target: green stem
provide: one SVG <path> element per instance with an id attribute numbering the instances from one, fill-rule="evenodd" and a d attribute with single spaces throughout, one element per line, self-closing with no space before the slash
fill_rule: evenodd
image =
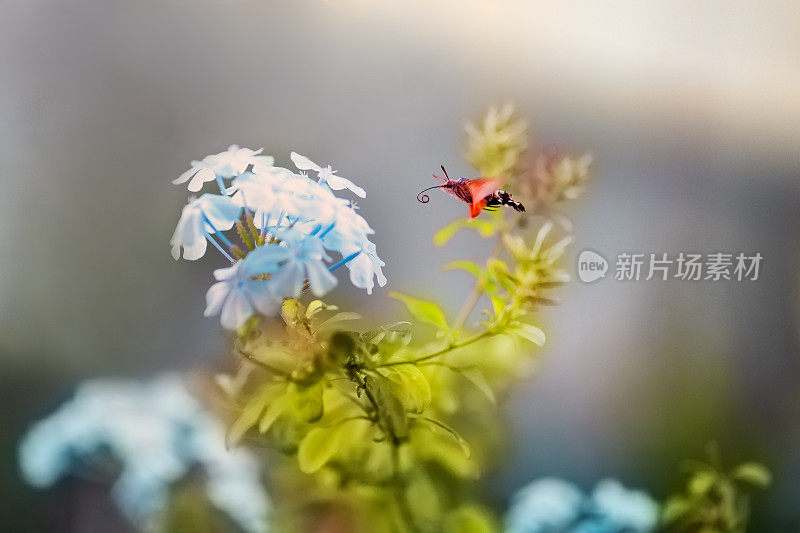
<path id="1" fill-rule="evenodd" d="M 467 346 L 485 337 L 493 334 L 501 321 L 496 321 L 482 331 L 477 333 L 466 339 L 458 342 L 452 342 L 443 348 L 432 353 L 415 359 L 380 364 L 379 367 L 392 366 L 404 364 L 414 364 L 430 360 L 459 348 Z"/>
<path id="2" fill-rule="evenodd" d="M 481 280 L 478 280 L 462 306 L 453 325 L 453 331 L 459 331 L 464 325 L 483 294 L 483 288 Z M 502 233 L 498 238 L 490 254 L 487 259 L 488 260 L 499 255 L 502 250 Z"/>

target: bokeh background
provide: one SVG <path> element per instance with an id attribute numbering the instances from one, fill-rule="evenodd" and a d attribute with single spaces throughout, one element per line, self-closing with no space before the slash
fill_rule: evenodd
<path id="1" fill-rule="evenodd" d="M 461 157 L 464 118 L 477 118 L 491 103 L 512 102 L 530 122 L 538 142 L 595 153 L 594 180 L 587 195 L 571 208 L 576 243 L 571 260 L 586 246 L 613 258 L 618 252 L 760 252 L 765 259 L 757 282 L 575 282 L 560 293 L 564 304 L 541 315 L 549 341 L 534 379 L 521 383 L 510 399 L 509 428 L 513 436 L 504 468 L 491 475 L 489 496 L 500 505 L 529 479 L 554 474 L 588 487 L 607 475 L 662 497 L 681 486 L 680 460 L 703 456 L 705 442 L 716 439 L 730 464 L 748 458 L 764 461 L 776 474 L 775 486 L 755 501 L 755 531 L 800 531 L 800 361 L 798 357 L 800 146 L 800 9 L 795 2 L 577 2 L 567 6 L 519 0 L 368 1 L 124 0 L 5 0 L 0 3 L 0 414 L 0 527 L 5 531 L 121 531 L 125 526 L 96 488 L 66 486 L 43 494 L 21 483 L 14 453 L 20 435 L 31 421 L 52 411 L 82 378 L 108 375 L 147 376 L 164 369 L 225 366 L 226 337 L 216 320 L 203 319 L 204 293 L 222 259 L 210 253 L 200 262 L 173 262 L 167 245 L 187 192 L 169 183 L 193 160 L 235 144 L 264 150 L 286 166 L 291 149 L 329 163 L 369 191 L 360 211 L 372 223 L 390 285 L 369 297 L 345 284 L 331 296 L 376 321 L 396 319 L 402 306 L 386 297 L 389 288 L 432 296 L 455 312 L 470 286 L 466 276 L 438 270 L 447 259 L 482 256 L 487 244 L 463 234 L 442 250 L 431 247 L 432 233 L 465 209 L 442 196 L 423 206 L 414 197 L 442 162 L 454 175 L 471 173 Z"/>

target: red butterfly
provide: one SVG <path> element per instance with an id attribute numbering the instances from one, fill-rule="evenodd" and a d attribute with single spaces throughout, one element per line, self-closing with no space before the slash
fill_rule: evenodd
<path id="1" fill-rule="evenodd" d="M 469 204 L 469 212 L 470 218 L 475 218 L 483 209 L 492 210 L 501 205 L 507 205 L 521 212 L 526 210 L 522 204 L 514 200 L 513 196 L 507 192 L 498 188 L 502 185 L 503 180 L 496 178 L 477 178 L 473 179 L 463 178 L 451 181 L 444 167 L 440 166 L 446 178 L 433 175 L 434 178 L 446 182 L 441 185 L 430 187 L 418 193 L 417 198 L 420 203 L 429 203 L 430 197 L 424 192 L 436 188 L 440 188 L 446 193 Z"/>

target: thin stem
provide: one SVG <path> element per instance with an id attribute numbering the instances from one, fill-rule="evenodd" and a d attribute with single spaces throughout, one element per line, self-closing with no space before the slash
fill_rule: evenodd
<path id="1" fill-rule="evenodd" d="M 221 176 L 217 175 L 216 178 L 217 183 L 221 193 L 226 196 L 228 195 L 225 187 L 224 182 Z"/>
<path id="2" fill-rule="evenodd" d="M 344 258 L 338 262 L 333 265 L 329 267 L 329 271 L 332 272 L 336 270 L 342 266 L 346 264 L 357 256 L 362 252 L 358 251 Z"/>
<path id="3" fill-rule="evenodd" d="M 263 368 L 280 376 L 286 377 L 288 373 L 279 369 L 260 360 L 256 359 L 253 355 L 248 353 L 238 346 L 234 346 L 234 351 L 249 361 Z"/>
<path id="4" fill-rule="evenodd" d="M 222 254 L 232 263 L 236 263 L 232 256 L 226 252 L 206 231 L 205 236 L 208 241 Z"/>
<path id="5" fill-rule="evenodd" d="M 496 321 L 485 329 L 464 340 L 457 342 L 452 342 L 443 348 L 427 355 L 417 358 L 409 360 L 384 363 L 376 366 L 384 367 L 387 366 L 394 366 L 404 364 L 417 364 L 432 359 L 450 352 L 456 349 L 467 346 L 487 336 L 492 335 L 500 321 Z"/>
<path id="6" fill-rule="evenodd" d="M 230 247 L 234 246 L 233 245 L 230 240 L 221 232 L 214 226 L 208 217 L 204 212 L 203 217 L 206 224 L 212 229 L 213 233 L 219 237 L 223 242 L 226 246 Z"/>
<path id="7" fill-rule="evenodd" d="M 419 531 L 413 516 L 413 511 L 409 503 L 406 492 L 407 488 L 407 482 L 402 475 L 400 467 L 399 449 L 400 443 L 395 440 L 391 440 L 392 452 L 393 476 L 395 483 L 396 498 L 401 515 L 409 530 L 415 532 Z"/>
<path id="8" fill-rule="evenodd" d="M 478 280 L 462 306 L 453 325 L 453 329 L 457 331 L 463 328 L 464 325 L 483 294 L 482 285 L 481 281 Z M 502 233 L 498 238 L 487 260 L 498 256 L 502 250 Z"/>

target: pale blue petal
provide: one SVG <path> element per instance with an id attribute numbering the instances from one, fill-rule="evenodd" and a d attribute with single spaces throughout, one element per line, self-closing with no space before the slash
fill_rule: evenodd
<path id="1" fill-rule="evenodd" d="M 221 281 L 212 285 L 208 290 L 206 296 L 206 308 L 203 315 L 207 317 L 219 314 L 226 299 L 230 291 L 230 283 L 225 281 Z"/>
<path id="2" fill-rule="evenodd" d="M 284 296 L 296 297 L 300 295 L 305 281 L 305 274 L 301 263 L 293 259 L 290 260 L 273 273 L 270 280 L 274 285 L 274 289 L 277 294 Z"/>
<path id="3" fill-rule="evenodd" d="M 293 256 L 292 252 L 288 247 L 277 244 L 267 244 L 257 247 L 249 253 L 244 260 L 244 268 L 247 275 L 252 276 L 269 273 L 275 271 L 279 262 L 286 260 Z"/>
<path id="4" fill-rule="evenodd" d="M 267 316 L 275 315 L 280 308 L 283 299 L 275 295 L 272 289 L 273 280 L 251 280 L 244 286 L 247 293 L 253 306 L 257 309 L 260 314 Z"/>
<path id="5" fill-rule="evenodd" d="M 242 208 L 234 202 L 230 197 L 207 193 L 201 196 L 197 201 L 203 212 L 218 231 L 225 231 L 231 229 L 234 224 L 239 217 Z"/>
<path id="6" fill-rule="evenodd" d="M 306 265 L 311 292 L 316 296 L 320 297 L 333 289 L 337 284 L 337 279 L 328 269 L 325 264 L 320 261 L 307 261 Z"/>
<path id="7" fill-rule="evenodd" d="M 221 313 L 220 321 L 223 327 L 230 330 L 235 330 L 242 326 L 246 321 L 253 314 L 253 310 L 252 306 L 244 294 L 239 290 L 232 290 L 226 300 Z"/>
<path id="8" fill-rule="evenodd" d="M 215 181 L 216 177 L 215 173 L 211 169 L 207 168 L 202 168 L 193 175 L 191 180 L 188 185 L 188 190 L 192 192 L 197 192 L 201 190 L 205 182 Z"/>

